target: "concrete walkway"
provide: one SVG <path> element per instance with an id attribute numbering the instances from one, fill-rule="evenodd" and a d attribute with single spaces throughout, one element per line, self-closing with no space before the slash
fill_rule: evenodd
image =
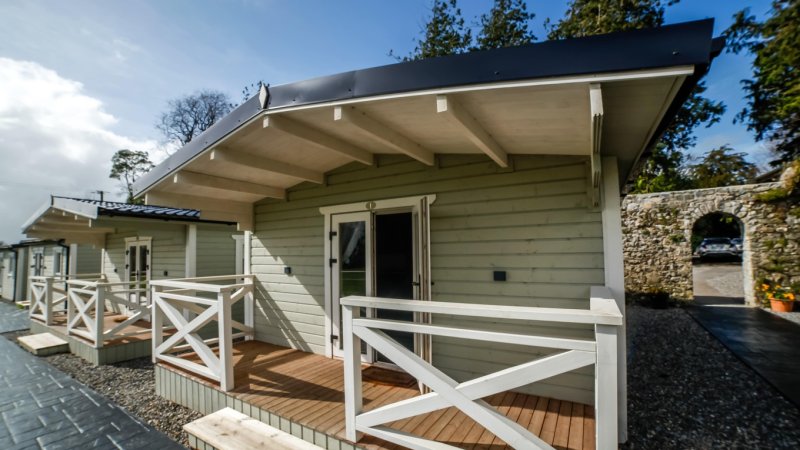
<path id="1" fill-rule="evenodd" d="M 79 383 L 41 359 L 29 354 L 7 339 L 0 337 L 0 449 L 8 450 L 23 449 L 62 449 L 85 448 L 120 449 L 179 449 L 183 448 L 165 435 L 142 423 L 96 392 Z M 5 332 L 8 323 L 15 323 L 6 317 L 13 305 L 0 304 L 0 315 Z"/>
<path id="2" fill-rule="evenodd" d="M 29 323 L 28 310 L 19 308 L 15 305 L 13 305 L 4 301 L 0 301 L 0 333 L 23 330 L 29 328 Z"/>
<path id="3" fill-rule="evenodd" d="M 695 305 L 688 309 L 689 314 L 746 364 L 765 379 L 794 404 L 800 407 L 800 325 L 758 308 L 745 306 L 742 297 L 731 295 L 730 279 L 735 279 L 725 275 L 720 268 L 706 269 L 711 276 L 697 277 L 699 271 L 695 270 Z M 741 270 L 735 267 L 726 270 Z"/>

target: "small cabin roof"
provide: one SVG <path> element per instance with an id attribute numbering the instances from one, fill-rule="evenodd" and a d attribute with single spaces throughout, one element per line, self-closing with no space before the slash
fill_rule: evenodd
<path id="1" fill-rule="evenodd" d="M 249 205 L 264 198 L 285 198 L 286 190 L 303 182 L 324 183 L 324 174 L 352 162 L 372 165 L 376 154 L 404 154 L 427 165 L 434 165 L 436 155 L 482 153 L 502 167 L 508 167 L 512 155 L 590 155 L 595 176 L 599 176 L 599 156 L 617 157 L 621 186 L 658 139 L 724 45 L 724 40 L 713 38 L 713 19 L 660 27 L 461 54 L 351 71 L 277 86 L 267 86 L 135 182 L 134 193 L 149 203 L 202 207 L 203 217 L 235 221 L 250 230 Z"/>

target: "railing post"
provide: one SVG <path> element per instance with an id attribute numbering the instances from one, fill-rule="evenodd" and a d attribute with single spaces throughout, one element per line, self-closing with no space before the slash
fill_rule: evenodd
<path id="1" fill-rule="evenodd" d="M 161 300 L 159 294 L 160 286 L 151 286 L 148 291 L 151 295 L 150 309 L 152 344 L 152 362 L 156 364 L 158 355 L 156 350 L 163 342 L 163 318 L 160 309 L 159 304 Z"/>
<path id="2" fill-rule="evenodd" d="M 106 288 L 105 285 L 97 284 L 95 294 L 95 314 L 94 318 L 95 324 L 95 348 L 99 348 L 103 347 L 104 341 L 104 323 L 105 301 Z"/>
<path id="3" fill-rule="evenodd" d="M 248 285 L 244 298 L 244 322 L 245 326 L 249 327 L 253 332 L 245 337 L 245 340 L 254 340 L 254 281 L 252 276 L 244 276 L 244 284 Z"/>
<path id="4" fill-rule="evenodd" d="M 229 289 L 223 287 L 218 294 L 218 303 L 217 305 L 218 311 L 219 343 L 220 377 L 220 385 L 223 391 L 228 391 L 233 389 L 234 385 L 234 378 L 232 356 L 231 303 L 230 303 L 231 293 Z"/>
<path id="5" fill-rule="evenodd" d="M 71 328 L 70 325 L 75 315 L 75 310 L 71 296 L 70 291 L 70 284 L 67 282 L 65 282 L 65 294 L 66 296 L 65 305 L 67 309 L 67 321 L 68 333 Z"/>
<path id="6" fill-rule="evenodd" d="M 357 442 L 360 434 L 356 428 L 356 416 L 362 412 L 363 405 L 361 363 L 361 341 L 353 332 L 353 319 L 360 316 L 360 308 L 344 305 L 342 309 L 343 321 L 344 371 L 345 410 L 346 428 L 346 438 L 352 442 Z"/>
<path id="7" fill-rule="evenodd" d="M 596 449 L 601 450 L 618 449 L 618 403 L 617 392 L 618 388 L 617 367 L 617 344 L 619 327 L 611 325 L 595 325 L 596 347 L 595 386 L 595 399 Z"/>
<path id="8" fill-rule="evenodd" d="M 45 322 L 48 326 L 52 325 L 52 313 L 53 291 L 53 286 L 54 278 L 50 277 L 45 278 L 44 303 L 44 310 Z"/>

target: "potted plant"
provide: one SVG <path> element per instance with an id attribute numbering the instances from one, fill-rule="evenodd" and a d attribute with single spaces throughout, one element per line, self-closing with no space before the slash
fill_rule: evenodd
<path id="1" fill-rule="evenodd" d="M 775 281 L 767 279 L 761 280 L 760 289 L 764 296 L 764 299 L 769 301 L 770 307 L 774 312 L 791 312 L 793 309 L 796 296 L 791 287 L 783 286 L 779 283 Z"/>

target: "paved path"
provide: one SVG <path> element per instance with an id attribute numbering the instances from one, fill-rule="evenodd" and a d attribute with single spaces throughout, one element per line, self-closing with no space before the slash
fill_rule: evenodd
<path id="1" fill-rule="evenodd" d="M 739 358 L 771 384 L 789 400 L 800 408 L 800 325 L 758 308 L 744 306 L 743 297 L 734 295 L 742 284 L 735 277 L 741 270 L 739 266 L 700 266 L 700 272 L 695 267 L 695 305 L 687 310 L 696 320 Z"/>
<path id="2" fill-rule="evenodd" d="M 0 302 L 0 333 L 23 330 L 29 328 L 29 324 L 28 311 L 25 309 L 20 309 L 14 305 L 1 301 Z"/>
<path id="3" fill-rule="evenodd" d="M 42 360 L 24 351 L 15 344 L 0 336 L 0 449 L 6 450 L 27 449 L 62 449 L 85 448 L 120 449 L 179 449 L 183 448 L 165 435 L 142 423 L 103 397 Z"/>

